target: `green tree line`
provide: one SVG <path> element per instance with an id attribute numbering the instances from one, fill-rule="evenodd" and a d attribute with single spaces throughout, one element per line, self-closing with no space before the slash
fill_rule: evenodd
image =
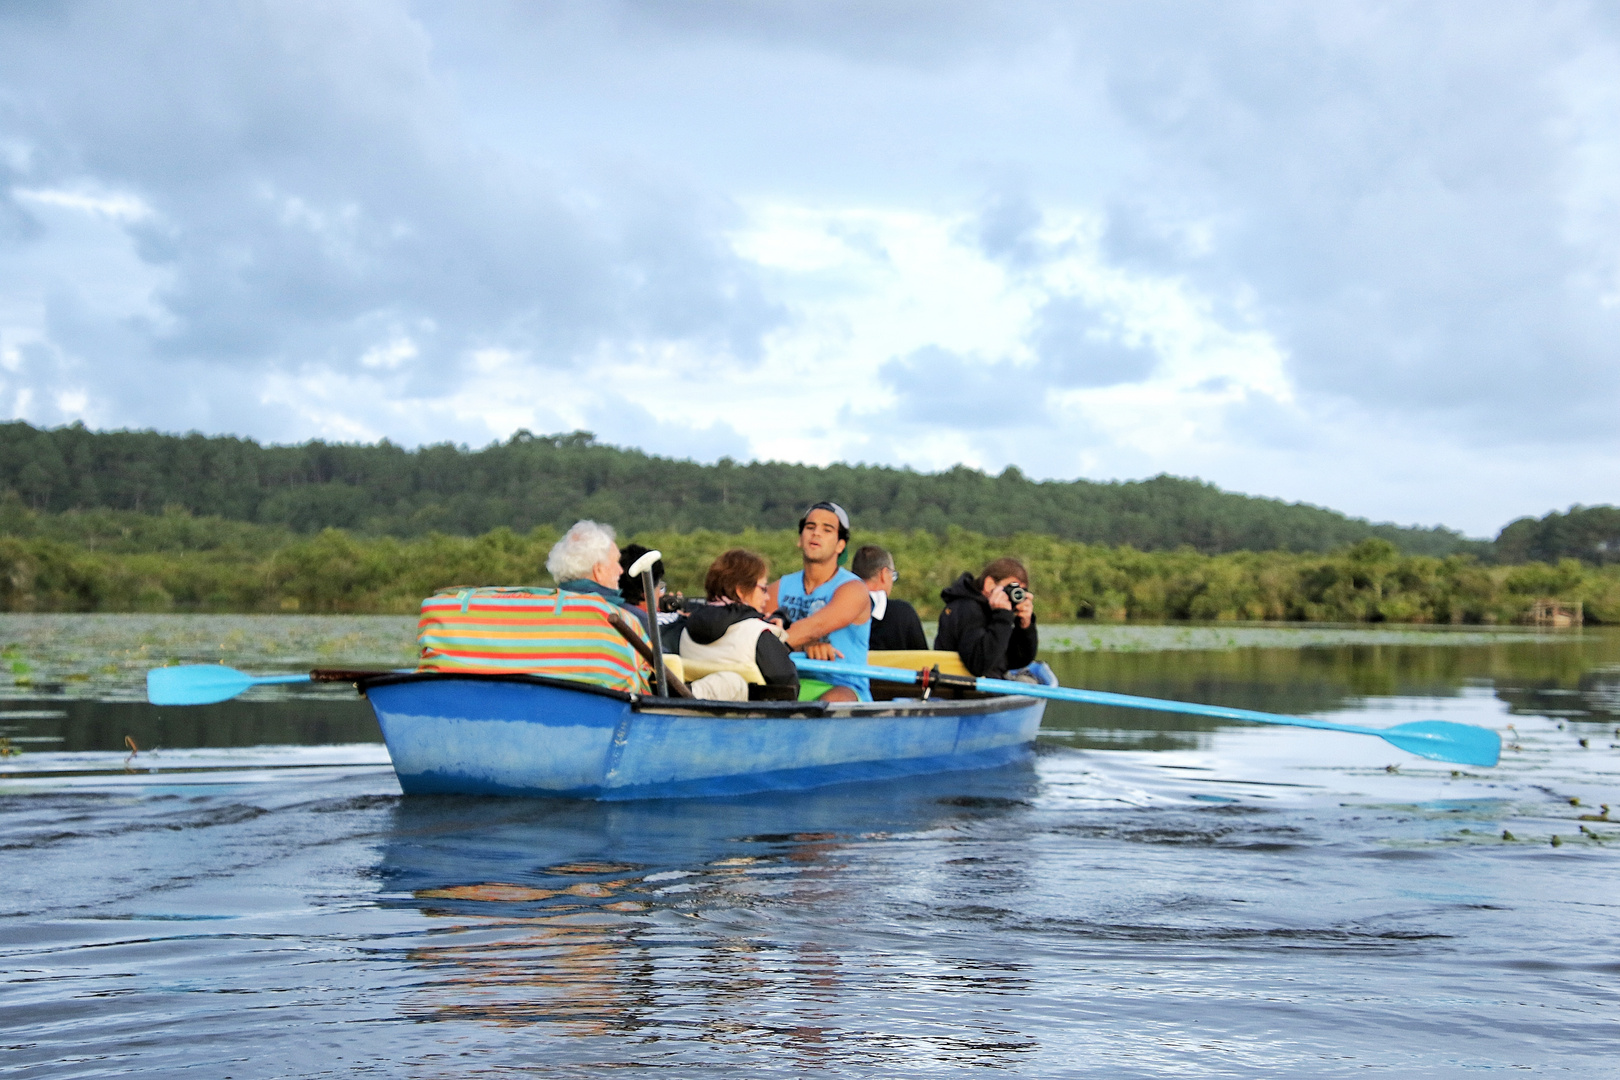
<path id="1" fill-rule="evenodd" d="M 1540 519 L 1521 518 L 1505 526 L 1493 544 L 1496 560 L 1505 563 L 1519 563 L 1533 561 L 1555 561 L 1562 558 L 1576 558 L 1597 565 L 1620 564 L 1620 508 L 1609 506 L 1584 507 L 1576 505 L 1566 513 L 1552 512 Z"/>
<path id="2" fill-rule="evenodd" d="M 1375 536 L 1327 554 L 1283 551 L 1206 554 L 1189 547 L 1148 553 L 1128 545 L 1091 544 L 1026 532 L 999 538 L 951 526 L 942 532 L 858 529 L 853 541 L 888 546 L 903 574 L 896 593 L 931 618 L 940 610 L 939 590 L 965 571 L 976 571 L 995 555 L 1017 554 L 1031 567 L 1040 618 L 1053 623 L 1083 618 L 1446 623 L 1505 623 L 1523 619 L 1537 597 L 1583 602 L 1589 622 L 1620 623 L 1620 565 L 1592 566 L 1573 559 L 1508 566 L 1486 565 L 1470 555 L 1412 555 Z M 522 534 L 503 527 L 472 537 L 433 533 L 418 537 L 366 536 L 331 528 L 310 536 L 282 528 L 171 514 L 39 515 L 11 504 L 0 505 L 0 609 L 15 611 L 411 612 L 434 589 L 455 585 L 550 584 L 542 564 L 559 531 L 545 524 Z M 643 530 L 628 538 L 663 550 L 670 586 L 697 597 L 709 561 L 728 547 L 745 546 L 767 555 L 776 575 L 799 566 L 792 528 L 736 532 Z"/>
<path id="3" fill-rule="evenodd" d="M 769 462 L 698 464 L 600 444 L 587 432 L 542 437 L 521 431 L 507 441 L 476 450 L 444 443 L 410 451 L 390 443 L 263 445 L 249 439 L 136 431 L 95 432 L 78 425 L 44 430 L 20 421 L 0 424 L 0 488 L 42 515 L 109 510 L 160 515 L 165 509 L 309 534 L 336 527 L 366 536 L 421 537 L 434 533 L 475 537 L 504 526 L 522 535 L 541 527 L 563 528 L 583 516 L 610 522 L 629 532 L 652 530 L 735 532 L 792 528 L 806 504 L 829 498 L 846 506 L 861 529 L 935 533 L 961 526 L 992 537 L 1037 532 L 1072 541 L 1158 551 L 1187 547 L 1208 554 L 1245 550 L 1330 551 L 1372 536 L 1388 540 L 1405 553 L 1441 556 L 1469 552 L 1489 559 L 1491 546 L 1448 529 L 1374 524 L 1319 507 L 1230 493 L 1198 480 L 1163 476 L 1133 482 L 1033 481 L 1012 467 L 995 476 L 962 466 L 934 474 L 866 465 L 808 466 Z"/>

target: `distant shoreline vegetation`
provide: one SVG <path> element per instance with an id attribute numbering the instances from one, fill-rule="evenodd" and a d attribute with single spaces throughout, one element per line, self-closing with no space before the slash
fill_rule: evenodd
<path id="1" fill-rule="evenodd" d="M 94 432 L 78 424 L 47 430 L 16 421 L 0 423 L 0 497 L 17 509 L 49 515 L 106 510 L 153 514 L 173 510 L 311 535 L 327 528 L 405 539 L 436 533 L 471 537 L 505 526 L 519 533 L 593 517 L 629 533 L 652 530 L 736 532 L 793 528 L 804 506 L 824 498 L 841 502 L 861 529 L 890 533 L 923 530 L 943 538 L 953 525 L 990 536 L 1035 533 L 1093 545 L 1128 545 L 1142 552 L 1187 548 L 1209 555 L 1240 551 L 1332 552 L 1372 537 L 1391 541 L 1404 555 L 1472 555 L 1484 563 L 1509 564 L 1574 557 L 1598 565 L 1620 561 L 1620 508 L 1600 506 L 1514 521 L 1493 541 L 1470 539 L 1453 530 L 1376 524 L 1320 507 L 1222 491 L 1210 483 L 1165 475 L 1132 482 L 1032 481 L 1012 467 L 993 477 L 962 465 L 936 474 L 866 465 L 817 467 L 770 462 L 697 464 L 599 444 L 590 432 L 537 436 L 525 431 L 479 450 L 445 444 L 407 450 L 389 443 L 265 446 L 249 439 L 136 431 Z"/>
<path id="2" fill-rule="evenodd" d="M 940 610 L 939 590 L 963 571 L 975 571 L 994 555 L 1017 553 L 1031 566 L 1042 620 L 1204 620 L 1500 624 L 1522 621 L 1538 598 L 1581 602 L 1589 623 L 1620 623 L 1620 562 L 1594 566 L 1575 559 L 1490 566 L 1469 553 L 1443 556 L 1403 554 L 1389 541 L 1375 536 L 1326 554 L 1279 551 L 1206 554 L 1189 547 L 1148 553 L 1126 545 L 1089 544 L 1028 532 L 998 538 L 951 527 L 941 533 L 857 529 L 856 543 L 880 543 L 892 551 L 903 574 L 896 593 L 931 618 Z M 175 511 L 157 515 L 107 510 L 38 514 L 13 499 L 0 498 L 0 609 L 9 611 L 411 613 L 431 590 L 451 585 L 551 584 L 541 567 L 559 531 L 546 525 L 521 534 L 502 527 L 473 537 L 434 533 L 418 537 L 366 536 L 332 528 L 315 534 Z M 702 574 L 712 558 L 727 547 L 746 545 L 768 555 L 775 575 L 798 565 L 790 529 L 736 532 L 643 530 L 624 536 L 663 550 L 670 584 L 690 596 L 701 595 Z"/>
<path id="3" fill-rule="evenodd" d="M 1588 622 L 1620 622 L 1620 508 L 1600 506 L 1514 521 L 1493 541 L 1471 540 L 1454 531 L 1377 525 L 1322 508 L 1224 492 L 1207 483 L 1165 476 L 1137 482 L 1031 481 L 1012 467 L 993 477 L 963 466 L 933 474 L 875 466 L 801 466 L 773 462 L 697 464 L 599 444 L 588 431 L 539 437 L 526 432 L 479 450 L 446 444 L 409 451 L 390 443 L 265 446 L 246 439 L 63 427 L 45 430 L 19 421 L 0 424 L 0 609 L 16 611 L 410 612 L 434 588 L 454 584 L 548 583 L 540 567 L 559 530 L 585 516 L 664 551 L 672 586 L 696 596 L 709 559 L 729 545 L 757 547 L 780 573 L 796 565 L 792 530 L 804 506 L 823 497 L 840 501 L 854 516 L 857 543 L 877 542 L 893 550 L 903 574 L 898 594 L 932 617 L 941 586 L 999 554 L 1018 553 L 1033 567 L 1042 618 L 1504 623 L 1522 620 L 1537 598 L 1582 602 Z"/>
<path id="4" fill-rule="evenodd" d="M 543 526 L 562 528 L 583 516 L 605 521 L 628 533 L 652 530 L 736 532 L 793 528 L 806 505 L 825 498 L 844 504 L 860 529 L 889 533 L 922 530 L 942 537 L 953 525 L 991 536 L 1037 533 L 1089 544 L 1128 545 L 1145 552 L 1189 547 L 1208 555 L 1236 551 L 1331 551 L 1373 536 L 1388 540 L 1404 553 L 1440 556 L 1463 553 L 1493 560 L 1492 544 L 1445 528 L 1412 528 L 1368 522 L 1321 507 L 1226 492 L 1203 481 L 1167 476 L 1129 482 L 1033 481 L 1013 467 L 993 476 L 962 466 L 935 473 L 866 465 L 809 466 L 772 462 L 698 464 L 600 444 L 590 432 L 538 436 L 522 430 L 506 441 L 475 450 L 444 443 L 410 451 L 390 443 L 266 446 L 249 439 L 136 431 L 95 432 L 79 425 L 44 430 L 19 421 L 0 424 L 0 492 L 11 491 L 23 507 L 45 514 L 105 509 L 154 514 L 175 507 L 195 515 L 279 527 L 304 535 L 335 527 L 368 536 L 482 535 L 502 525 L 522 534 Z"/>

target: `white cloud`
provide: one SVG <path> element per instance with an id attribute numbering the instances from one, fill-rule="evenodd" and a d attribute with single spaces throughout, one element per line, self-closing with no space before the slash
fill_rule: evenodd
<path id="1" fill-rule="evenodd" d="M 152 208 L 138 196 L 122 192 L 102 193 L 84 190 L 39 189 L 13 188 L 14 196 L 25 203 L 46 207 L 59 207 L 122 222 L 136 222 L 151 216 Z"/>
<path id="2" fill-rule="evenodd" d="M 376 424 L 370 409 L 356 409 L 355 402 L 378 402 L 377 392 L 383 389 L 374 380 L 349 378 L 322 370 L 296 374 L 274 373 L 263 381 L 260 396 L 261 404 L 282 407 L 296 415 L 311 437 L 342 441 L 375 441 L 385 435 L 389 427 Z"/>
<path id="3" fill-rule="evenodd" d="M 361 366 L 374 369 L 395 370 L 418 355 L 419 351 L 416 345 L 409 337 L 397 336 L 385 343 L 374 346 L 361 356 L 360 361 Z"/>
<path id="4" fill-rule="evenodd" d="M 1021 468 L 1035 476 L 1137 477 L 1163 470 L 1378 517 L 1445 522 L 1479 532 L 1561 503 L 1620 501 L 1612 463 L 1620 436 L 1620 39 L 1603 8 L 1571 2 L 1278 8 L 1274 3 L 984 4 L 489 4 L 475 15 L 456 5 L 366 0 L 342 6 L 180 3 L 149 9 L 63 5 L 47 20 L 0 9 L 7 50 L 0 91 L 0 406 L 29 420 L 229 431 L 276 439 L 319 437 L 471 442 L 580 425 L 660 452 Z"/>
<path id="5" fill-rule="evenodd" d="M 1235 328 L 1217 318 L 1215 304 L 1183 280 L 1110 266 L 1099 249 L 1097 217 L 1081 214 L 1052 220 L 1030 231 L 1031 255 L 1012 267 L 975 243 L 971 217 L 875 209 L 827 210 L 773 204 L 756 210 L 753 227 L 737 234 L 737 250 L 778 271 L 773 293 L 794 315 L 788 327 L 769 338 L 764 366 L 781 397 L 796 401 L 795 422 L 753 440 L 761 455 L 803 460 L 851 458 L 878 447 L 882 458 L 932 469 L 987 456 L 958 430 L 941 438 L 939 428 L 972 429 L 980 409 L 1009 425 L 1045 406 L 1058 430 L 1078 424 L 1169 463 L 1203 439 L 1220 436 L 1224 409 L 1263 397 L 1289 409 L 1295 402 L 1282 348 L 1239 309 Z M 1056 300 L 1078 303 L 1090 314 L 1090 328 L 1072 327 L 1078 350 L 1059 359 L 1039 356 L 1035 344 L 1043 311 Z M 1086 352 L 1114 346 L 1137 349 L 1151 358 L 1139 376 L 1116 381 L 1093 377 Z M 1061 475 L 1076 464 L 1072 454 L 1028 455 L 1018 462 L 1035 475 Z M 928 371 L 928 350 L 959 359 L 949 370 Z M 974 365 L 994 375 L 986 387 L 970 387 Z M 999 399 L 973 399 L 972 389 L 993 396 L 998 383 L 1006 389 Z M 908 357 L 881 382 L 873 375 Z"/>
<path id="6" fill-rule="evenodd" d="M 82 416 L 87 412 L 90 406 L 90 398 L 88 393 L 81 389 L 60 392 L 55 403 L 57 409 L 64 414 Z"/>

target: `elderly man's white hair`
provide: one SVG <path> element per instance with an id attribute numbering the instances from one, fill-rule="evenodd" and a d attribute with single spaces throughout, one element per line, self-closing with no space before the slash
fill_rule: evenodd
<path id="1" fill-rule="evenodd" d="M 558 583 L 590 577 L 595 564 L 612 558 L 616 532 L 612 527 L 589 520 L 582 520 L 575 523 L 551 549 L 546 564 L 547 570 Z"/>

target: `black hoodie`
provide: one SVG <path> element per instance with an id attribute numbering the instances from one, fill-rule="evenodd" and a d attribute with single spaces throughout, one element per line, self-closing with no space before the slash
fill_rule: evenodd
<path id="1" fill-rule="evenodd" d="M 719 640 L 731 626 L 743 621 L 762 617 L 759 611 L 747 605 L 733 602 L 725 604 L 695 604 L 688 608 L 685 629 L 695 643 L 706 645 Z M 768 686 L 798 686 L 799 678 L 788 649 L 772 632 L 761 632 L 758 636 L 755 649 L 755 661 Z"/>
<path id="2" fill-rule="evenodd" d="M 1027 629 L 1018 627 L 1014 611 L 992 608 L 983 594 L 979 579 L 967 572 L 940 593 L 946 606 L 940 617 L 934 646 L 936 650 L 956 651 L 970 672 L 980 677 L 1003 678 L 1009 670 L 1025 667 L 1036 659 L 1038 648 L 1038 633 L 1034 618 Z"/>

